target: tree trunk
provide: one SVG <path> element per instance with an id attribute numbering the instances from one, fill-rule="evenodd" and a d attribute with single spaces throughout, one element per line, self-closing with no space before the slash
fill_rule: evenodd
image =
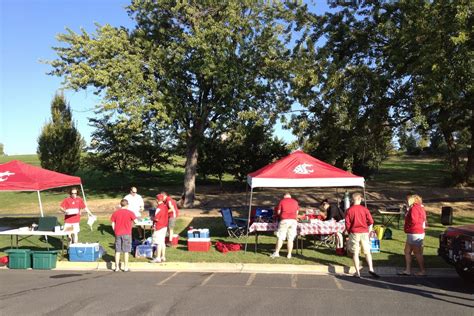
<path id="1" fill-rule="evenodd" d="M 185 167 L 184 188 L 184 195 L 183 208 L 192 208 L 194 203 L 195 195 L 195 182 L 197 166 L 198 156 L 198 143 L 196 137 L 189 137 L 187 142 L 186 161 Z"/>
<path id="2" fill-rule="evenodd" d="M 452 132 L 445 130 L 442 127 L 442 132 L 446 143 L 447 145 L 447 149 L 448 151 L 447 156 L 448 163 L 452 173 L 453 180 L 458 183 L 458 182 L 463 180 L 461 178 L 462 174 L 462 173 L 460 169 L 460 161 L 456 146 L 456 142 L 453 136 Z"/>
<path id="3" fill-rule="evenodd" d="M 467 154 L 468 154 L 466 167 L 465 172 L 465 180 L 466 184 L 470 184 L 470 183 L 474 182 L 474 115 L 471 119 L 470 129 L 471 133 L 471 140 L 470 149 L 469 149 Z"/>

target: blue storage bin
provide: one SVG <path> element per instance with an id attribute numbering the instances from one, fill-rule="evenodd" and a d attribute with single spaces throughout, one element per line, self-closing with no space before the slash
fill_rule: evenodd
<path id="1" fill-rule="evenodd" d="M 154 250 L 152 245 L 137 245 L 135 251 L 135 257 L 153 258 L 153 250 Z"/>
<path id="2" fill-rule="evenodd" d="M 71 244 L 68 249 L 69 257 L 69 261 L 82 262 L 92 262 L 97 261 L 100 257 L 100 248 L 99 243 L 77 243 L 75 244 Z"/>
<path id="3" fill-rule="evenodd" d="M 193 230 L 188 230 L 187 235 L 188 238 L 210 238 L 210 234 L 209 229 L 191 229 Z"/>

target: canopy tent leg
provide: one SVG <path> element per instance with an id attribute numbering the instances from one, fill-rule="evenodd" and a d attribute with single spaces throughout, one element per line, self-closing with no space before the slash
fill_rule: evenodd
<path id="1" fill-rule="evenodd" d="M 366 196 L 365 185 L 363 188 L 363 194 L 365 207 L 367 208 L 367 201 Z"/>
<path id="2" fill-rule="evenodd" d="M 42 203 L 40 195 L 40 191 L 37 191 L 38 198 L 39 202 L 41 217 L 44 217 Z"/>
<path id="3" fill-rule="evenodd" d="M 246 239 L 244 252 L 248 251 L 247 250 L 248 240 L 249 231 L 250 221 L 251 212 L 252 202 L 253 191 L 253 187 L 251 187 L 249 203 L 248 212 L 248 219 L 247 226 Z"/>
<path id="4" fill-rule="evenodd" d="M 82 182 L 80 185 L 83 198 L 84 203 L 87 209 L 88 209 L 87 203 L 84 191 L 82 184 Z"/>

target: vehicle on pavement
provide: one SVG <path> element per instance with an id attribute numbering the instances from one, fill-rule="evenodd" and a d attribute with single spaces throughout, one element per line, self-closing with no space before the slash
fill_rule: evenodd
<path id="1" fill-rule="evenodd" d="M 442 257 L 445 261 L 454 266 L 460 277 L 470 282 L 474 282 L 474 224 L 458 226 L 449 227 L 439 236 L 439 242 L 438 255 Z"/>

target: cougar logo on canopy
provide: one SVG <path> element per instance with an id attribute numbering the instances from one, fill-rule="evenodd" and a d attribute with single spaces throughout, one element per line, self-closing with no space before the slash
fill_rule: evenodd
<path id="1" fill-rule="evenodd" d="M 7 180 L 9 176 L 16 174 L 8 171 L 5 172 L 1 172 L 0 175 L 0 182 L 6 181 Z"/>
<path id="2" fill-rule="evenodd" d="M 309 174 L 314 172 L 314 170 L 312 169 L 307 169 L 313 165 L 311 164 L 304 163 L 297 166 L 293 169 L 293 172 L 297 174 Z"/>

